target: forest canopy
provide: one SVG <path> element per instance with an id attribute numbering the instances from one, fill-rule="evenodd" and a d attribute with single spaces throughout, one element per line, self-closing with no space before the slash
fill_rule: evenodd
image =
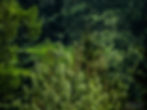
<path id="1" fill-rule="evenodd" d="M 147 17 L 146 13 L 147 7 L 147 0 L 74 0 L 0 0 L 0 110 L 145 110 L 147 106 L 146 100 L 147 96 L 146 80 L 147 78 L 147 44 Z"/>

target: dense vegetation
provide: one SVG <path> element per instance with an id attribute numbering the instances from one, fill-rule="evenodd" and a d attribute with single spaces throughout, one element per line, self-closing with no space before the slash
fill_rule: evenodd
<path id="1" fill-rule="evenodd" d="M 146 80 L 147 76 L 147 53 L 146 49 L 147 35 L 147 15 L 146 17 L 147 4 L 146 0 L 88 0 L 10 0 L 0 0 L 0 110 L 145 110 L 147 104 L 146 100 L 147 96 Z"/>

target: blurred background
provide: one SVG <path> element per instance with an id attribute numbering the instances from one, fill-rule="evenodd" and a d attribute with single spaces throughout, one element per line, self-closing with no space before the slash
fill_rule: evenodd
<path id="1" fill-rule="evenodd" d="M 146 86 L 147 70 L 147 44 L 147 16 L 146 12 L 147 8 L 147 0 L 65 0 L 0 0 L 0 110 L 146 110 L 147 104 L 147 90 Z"/>

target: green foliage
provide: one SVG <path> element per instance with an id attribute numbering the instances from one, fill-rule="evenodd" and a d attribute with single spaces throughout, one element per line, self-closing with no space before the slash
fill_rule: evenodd
<path id="1" fill-rule="evenodd" d="M 145 110 L 147 93 L 146 90 L 146 60 L 147 62 L 146 39 L 147 30 L 146 27 L 147 17 L 145 12 L 147 3 L 145 0 L 141 1 L 135 0 L 115 0 L 111 1 L 107 0 L 80 0 L 76 1 L 70 0 L 17 0 L 1 0 L 0 3 L 0 110 L 69 110 L 67 109 L 76 110 Z M 46 40 L 46 38 L 50 39 L 52 40 Z"/>
<path id="2" fill-rule="evenodd" d="M 64 47 L 60 44 L 56 44 L 57 45 L 53 46 L 54 44 L 48 44 L 44 47 L 50 47 L 42 52 L 42 55 L 37 53 L 36 49 L 40 48 L 41 50 L 41 47 L 33 47 L 32 49 L 28 49 L 32 54 L 34 56 L 38 56 L 36 62 L 37 60 L 37 62 L 34 68 L 34 74 L 32 74 L 33 87 L 28 89 L 30 96 L 31 102 L 28 103 L 28 108 L 24 108 L 26 109 L 37 110 L 35 109 L 42 110 L 40 109 L 53 110 L 51 109 L 58 110 L 65 110 L 69 109 L 74 110 L 98 110 L 96 109 L 103 110 L 109 110 L 109 105 L 107 102 L 107 97 L 108 97 L 106 92 L 103 92 L 103 87 L 99 79 L 99 77 L 93 77 L 89 78 L 84 72 L 85 71 L 79 70 L 77 71 L 75 68 L 74 53 L 73 49 Z M 21 109 L 26 106 L 21 105 Z"/>
<path id="3" fill-rule="evenodd" d="M 41 22 L 37 20 L 37 9 L 35 8 L 29 9 L 26 11 L 20 7 L 20 6 L 16 0 L 11 0 L 9 1 L 3 0 L 1 1 L 0 2 L 0 46 L 0 90 L 0 109 L 8 110 L 7 109 L 2 107 L 2 106 L 9 105 L 9 103 L 13 102 L 14 99 L 19 96 L 13 94 L 18 92 L 22 84 L 22 81 L 20 77 L 25 76 L 26 72 L 28 75 L 28 71 L 17 67 L 18 62 L 18 55 L 19 49 L 16 44 L 14 44 L 15 41 L 18 36 L 19 30 L 19 28 L 23 25 L 24 25 L 30 30 L 26 32 L 26 34 L 30 34 L 33 37 L 37 36 L 40 32 L 40 30 Z M 21 94 L 20 92 L 17 94 Z M 35 15 L 31 14 L 34 13 Z"/>

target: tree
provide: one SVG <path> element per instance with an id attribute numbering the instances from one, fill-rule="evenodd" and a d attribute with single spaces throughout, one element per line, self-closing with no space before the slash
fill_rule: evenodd
<path id="1" fill-rule="evenodd" d="M 33 39 L 33 37 L 37 37 L 40 33 L 41 22 L 42 21 L 38 20 L 37 9 L 36 7 L 30 8 L 32 9 L 25 10 L 22 8 L 21 7 L 16 0 L 11 0 L 7 1 L 5 0 L 1 0 L 0 3 L 0 48 L 0 94 L 1 99 L 0 100 L 0 109 L 9 110 L 14 108 L 11 105 L 9 109 L 9 106 L 6 105 L 13 104 L 15 97 L 17 101 L 17 99 L 21 93 L 22 92 L 18 90 L 22 87 L 21 86 L 22 83 L 21 76 L 24 76 L 28 71 L 17 67 L 18 61 L 18 56 L 17 58 L 18 52 L 22 49 L 18 47 L 15 42 L 16 39 L 22 37 L 17 33 L 21 33 L 20 32 L 19 28 L 22 26 L 25 26 L 27 31 L 25 31 L 26 39 L 30 39 L 29 40 Z M 17 95 L 15 94 L 18 93 Z"/>

